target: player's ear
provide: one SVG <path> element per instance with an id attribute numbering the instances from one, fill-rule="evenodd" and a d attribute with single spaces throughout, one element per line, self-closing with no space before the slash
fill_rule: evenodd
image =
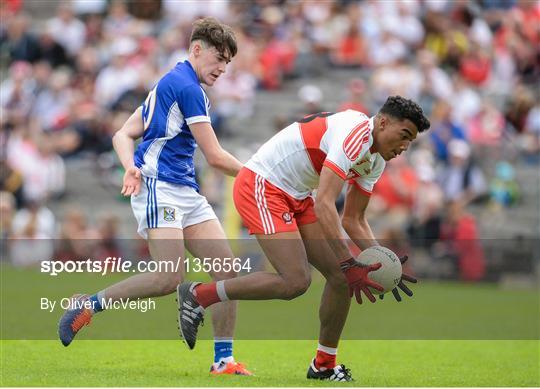
<path id="1" fill-rule="evenodd" d="M 384 115 L 379 115 L 378 119 L 379 121 L 379 129 L 382 130 L 384 129 L 387 123 L 387 117 Z"/>
<path id="2" fill-rule="evenodd" d="M 202 45 L 201 45 L 200 41 L 195 41 L 192 43 L 191 50 L 192 52 L 196 57 L 200 55 L 202 49 Z"/>

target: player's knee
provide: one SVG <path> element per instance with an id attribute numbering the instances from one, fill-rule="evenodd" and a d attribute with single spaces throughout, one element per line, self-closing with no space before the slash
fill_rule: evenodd
<path id="1" fill-rule="evenodd" d="M 306 292 L 309 287 L 311 283 L 311 275 L 308 273 L 287 282 L 286 294 L 285 299 L 287 300 L 291 300 L 302 295 Z"/>

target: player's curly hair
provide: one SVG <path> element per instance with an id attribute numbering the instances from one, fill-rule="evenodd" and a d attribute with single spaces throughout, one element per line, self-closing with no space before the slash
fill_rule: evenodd
<path id="1" fill-rule="evenodd" d="M 235 56 L 237 52 L 237 46 L 236 37 L 232 29 L 227 25 L 220 23 L 217 19 L 210 17 L 197 20 L 193 23 L 193 28 L 190 40 L 190 42 L 200 40 L 212 47 L 215 47 L 218 52 L 225 57 L 231 58 Z"/>
<path id="2" fill-rule="evenodd" d="M 418 132 L 422 132 L 430 127 L 430 121 L 424 114 L 422 109 L 418 104 L 411 100 L 398 96 L 389 96 L 379 112 L 381 114 L 386 114 L 399 120 L 409 119 L 417 128 Z"/>

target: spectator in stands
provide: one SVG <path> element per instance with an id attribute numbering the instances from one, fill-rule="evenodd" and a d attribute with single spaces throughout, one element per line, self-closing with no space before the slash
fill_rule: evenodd
<path id="1" fill-rule="evenodd" d="M 384 172 L 375 186 L 373 192 L 372 199 L 374 207 L 373 210 L 377 213 L 378 223 L 404 227 L 410 214 L 410 210 L 414 203 L 415 194 L 418 187 L 418 179 L 416 173 L 409 163 L 405 155 L 401 155 L 388 162 Z"/>
<path id="2" fill-rule="evenodd" d="M 448 146 L 450 160 L 448 165 L 439 176 L 439 182 L 442 188 L 447 201 L 458 202 L 464 205 L 481 198 L 487 193 L 487 187 L 484 175 L 480 169 L 475 163 L 471 157 L 471 148 L 464 140 L 453 139 Z"/>
<path id="3" fill-rule="evenodd" d="M 538 162 L 540 155 L 540 104 L 538 101 L 535 106 L 529 111 L 525 124 L 525 129 L 522 136 L 521 142 L 521 147 L 525 153 L 525 157 L 532 162 Z"/>
<path id="4" fill-rule="evenodd" d="M 32 76 L 31 80 L 33 84 L 33 93 L 36 97 L 44 90 L 48 88 L 53 70 L 51 64 L 45 60 L 41 60 L 33 64 Z M 35 104 L 35 101 L 32 102 Z"/>
<path id="5" fill-rule="evenodd" d="M 73 98 L 73 94 L 70 87 L 71 75 L 68 69 L 61 69 L 53 72 L 46 87 L 42 89 L 36 97 L 30 114 L 33 120 L 45 131 L 57 131 L 66 128 L 70 123 L 70 111 Z"/>
<path id="6" fill-rule="evenodd" d="M 418 179 L 418 186 L 414 194 L 414 203 L 413 201 L 411 220 L 407 230 L 414 246 L 430 248 L 437 242 L 440 237 L 441 219 L 442 211 L 444 207 L 444 195 L 440 187 L 435 180 L 436 176 L 434 168 L 428 164 L 416 165 L 416 171 Z"/>
<path id="7" fill-rule="evenodd" d="M 418 183 L 416 174 L 414 170 L 409 164 L 405 156 L 400 156 L 387 163 L 386 170 L 377 183 L 374 190 L 374 195 L 379 196 L 383 200 L 386 205 L 385 209 L 388 211 L 396 210 L 400 208 L 410 209 L 413 204 L 414 198 L 414 194 L 417 188 Z"/>
<path id="8" fill-rule="evenodd" d="M 385 26 L 382 33 L 381 40 L 376 43 L 372 43 L 370 54 L 369 54 L 371 62 L 376 66 L 392 65 L 404 60 L 408 51 L 406 45 L 392 33 L 388 26 Z"/>
<path id="9" fill-rule="evenodd" d="M 72 208 L 67 210 L 61 222 L 58 245 L 55 256 L 59 260 L 83 260 L 92 257 L 96 246 L 99 242 L 99 235 L 97 231 L 91 227 L 85 214 L 80 209 Z"/>
<path id="10" fill-rule="evenodd" d="M 110 108 L 114 111 L 119 111 L 132 112 L 136 110 L 146 98 L 148 94 L 148 90 L 153 86 L 156 81 L 157 72 L 150 64 L 146 64 L 141 66 L 136 77 L 136 85 L 128 89 L 121 94 L 116 101 L 114 101 Z"/>
<path id="11" fill-rule="evenodd" d="M 427 50 L 419 50 L 417 56 L 418 64 L 424 79 L 423 84 L 423 94 L 428 95 L 434 99 L 444 100 L 451 97 L 453 90 L 453 86 L 449 75 L 440 67 L 438 65 L 436 56 L 431 52 Z"/>
<path id="12" fill-rule="evenodd" d="M 30 64 L 26 62 L 19 61 L 12 63 L 9 72 L 9 77 L 0 84 L 0 105 L 2 109 L 2 121 L 6 124 L 13 126 L 25 125 L 30 111 L 31 111 L 34 100 L 34 96 L 35 86 L 32 79 L 32 68 Z"/>
<path id="13" fill-rule="evenodd" d="M 11 61 L 23 61 L 32 63 L 36 61 L 40 58 L 41 54 L 38 40 L 34 35 L 28 31 L 29 23 L 29 19 L 27 15 L 23 13 L 20 13 L 13 16 L 7 20 L 7 33 L 2 38 L 0 42 L 0 47 L 2 47 L 2 51 L 8 51 Z"/>
<path id="14" fill-rule="evenodd" d="M 19 171 L 14 170 L 6 160 L 2 158 L 0 161 L 0 191 L 3 193 L 9 193 L 13 198 L 15 202 L 15 210 L 21 207 L 24 201 L 23 194 L 23 178 Z M 8 195 L 5 195 L 7 199 Z"/>
<path id="15" fill-rule="evenodd" d="M 503 207 L 508 207 L 516 204 L 519 199 L 520 192 L 518 184 L 515 179 L 515 173 L 514 169 L 510 163 L 506 161 L 499 161 L 495 166 L 495 176 L 490 183 L 490 194 L 492 202 Z"/>
<path id="16" fill-rule="evenodd" d="M 135 21 L 133 17 L 129 14 L 125 0 L 113 0 L 110 4 L 108 12 L 103 24 L 103 31 L 106 38 L 110 40 L 113 40 L 130 33 L 133 27 Z"/>
<path id="17" fill-rule="evenodd" d="M 76 18 L 73 11 L 72 6 L 69 2 L 59 2 L 58 5 L 56 17 L 48 21 L 47 28 L 48 32 L 52 34 L 53 38 L 65 48 L 69 57 L 71 58 L 75 57 L 84 45 L 86 36 L 86 28 L 83 22 Z"/>
<path id="18" fill-rule="evenodd" d="M 484 49 L 478 45 L 472 45 L 468 48 L 468 52 L 461 58 L 460 65 L 460 72 L 463 78 L 475 85 L 481 86 L 489 79 L 491 71 L 491 61 L 489 56 L 485 49 Z"/>
<path id="19" fill-rule="evenodd" d="M 29 202 L 42 203 L 51 197 L 55 197 L 59 196 L 63 193 L 65 186 L 65 168 L 63 160 L 54 152 L 54 141 L 50 135 L 41 133 L 32 134 L 28 129 L 22 129 L 15 134 L 11 136 L 8 145 L 8 150 L 7 161 L 12 167 L 21 173 L 24 182 L 23 191 L 23 195 L 25 202 Z"/>
<path id="20" fill-rule="evenodd" d="M 471 144 L 477 146 L 489 146 L 493 147 L 500 144 L 506 124 L 504 116 L 488 99 L 484 100 L 480 111 L 469 121 L 468 130 L 467 128 L 468 139 Z"/>
<path id="21" fill-rule="evenodd" d="M 174 26 L 169 30 L 164 31 L 162 35 L 159 38 L 159 49 L 155 59 L 157 62 L 160 74 L 175 66 L 178 62 L 186 60 L 188 57 L 187 45 L 188 45 L 186 36 L 182 29 L 178 26 Z"/>
<path id="22" fill-rule="evenodd" d="M 0 3 L 0 12 L 7 17 L 10 17 L 16 14 L 21 11 L 23 5 L 23 1 L 21 0 L 6 0 Z"/>
<path id="23" fill-rule="evenodd" d="M 479 239 L 479 233 L 475 217 L 471 214 L 466 212 L 462 201 L 451 201 L 448 205 L 445 223 L 442 227 L 442 238 L 446 242 L 449 253 L 457 259 L 456 265 L 460 279 L 466 281 L 479 281 L 485 276 L 486 266 L 483 248 Z"/>
<path id="24" fill-rule="evenodd" d="M 83 18 L 83 19 L 91 15 L 101 14 L 106 12 L 107 6 L 107 0 L 94 0 L 90 1 L 86 0 L 71 0 L 73 8 L 74 13 L 79 17 Z"/>
<path id="25" fill-rule="evenodd" d="M 445 163 L 449 163 L 448 148 L 448 144 L 452 139 L 465 140 L 465 132 L 462 127 L 453 121 L 451 114 L 452 110 L 450 105 L 445 100 L 438 100 L 434 106 L 431 117 L 432 129 L 429 135 L 432 143 L 434 152 L 437 159 Z"/>
<path id="26" fill-rule="evenodd" d="M 20 239 L 53 239 L 56 235 L 56 226 L 55 217 L 49 209 L 40 202 L 28 201 L 26 207 L 20 209 L 14 216 L 12 224 L 12 237 Z"/>
<path id="27" fill-rule="evenodd" d="M 302 105 L 296 111 L 292 113 L 291 117 L 291 121 L 296 121 L 306 116 L 311 114 L 325 111 L 322 105 L 323 97 L 323 93 L 319 87 L 315 85 L 310 84 L 306 84 L 301 87 L 298 92 L 298 97 Z"/>
<path id="28" fill-rule="evenodd" d="M 349 81 L 348 86 L 348 99 L 339 105 L 338 111 L 350 109 L 362 112 L 369 116 L 369 111 L 365 103 L 366 97 L 366 88 L 364 80 L 356 78 Z"/>
<path id="29" fill-rule="evenodd" d="M 29 201 L 26 208 L 20 209 L 15 215 L 12 222 L 11 238 L 15 238 L 10 242 L 9 251 L 9 256 L 12 262 L 16 266 L 33 266 L 44 260 L 50 260 L 54 251 L 54 239 L 56 236 L 56 224 L 54 215 L 41 201 Z"/>
<path id="30" fill-rule="evenodd" d="M 466 126 L 470 119 L 480 112 L 482 105 L 482 99 L 477 90 L 471 86 L 468 82 L 458 75 L 455 75 L 453 79 L 454 91 L 450 98 L 449 103 L 452 108 L 451 115 L 452 113 L 452 121 L 460 126 Z"/>
<path id="31" fill-rule="evenodd" d="M 368 65 L 369 56 L 368 58 L 368 46 L 357 25 L 354 22 L 349 24 L 348 30 L 346 32 L 338 41 L 335 48 L 331 54 L 331 59 L 332 63 L 338 66 L 349 67 L 356 67 Z"/>
<path id="32" fill-rule="evenodd" d="M 65 48 L 59 43 L 55 40 L 52 29 L 48 28 L 41 33 L 39 37 L 40 55 L 40 59 L 49 63 L 51 67 L 55 68 L 62 65 L 68 65 L 70 62 L 67 55 Z"/>
<path id="33" fill-rule="evenodd" d="M 227 120 L 234 118 L 240 120 L 244 120 L 252 116 L 254 109 L 255 92 L 257 81 L 251 73 L 239 68 L 234 62 L 228 69 L 226 73 L 217 81 L 214 87 L 211 91 L 211 97 L 215 99 L 215 113 L 221 117 L 225 122 L 221 127 L 225 127 L 229 131 L 235 131 L 227 125 Z"/>
<path id="34" fill-rule="evenodd" d="M 113 103 L 126 91 L 135 87 L 138 79 L 138 73 L 136 69 L 128 64 L 129 56 L 135 53 L 137 49 L 137 42 L 130 38 L 124 37 L 114 41 L 111 46 L 111 63 L 101 70 L 96 80 L 95 89 L 95 99 L 98 104 L 103 107 L 110 108 Z"/>
<path id="35" fill-rule="evenodd" d="M 104 260 L 108 257 L 115 257 L 117 258 L 122 257 L 124 252 L 122 242 L 119 231 L 119 219 L 117 216 L 108 214 L 103 214 L 98 217 L 97 224 L 97 237 L 96 247 L 94 253 L 96 259 Z"/>
<path id="36" fill-rule="evenodd" d="M 11 238 L 12 234 L 12 224 L 13 218 L 15 214 L 16 208 L 16 203 L 15 198 L 10 192 L 4 191 L 0 191 L 0 240 L 3 241 L 6 239 Z M 0 251 L 3 256 L 7 253 L 4 251 L 5 246 Z"/>
<path id="37" fill-rule="evenodd" d="M 522 83 L 520 83 L 513 88 L 512 93 L 508 96 L 507 105 L 505 108 L 505 119 L 511 124 L 514 131 L 518 133 L 522 133 L 524 129 L 529 111 L 531 110 L 535 103 L 535 98 L 533 92 Z"/>

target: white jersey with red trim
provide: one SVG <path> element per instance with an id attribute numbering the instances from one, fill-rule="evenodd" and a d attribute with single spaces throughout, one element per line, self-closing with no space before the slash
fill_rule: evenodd
<path id="1" fill-rule="evenodd" d="M 385 161 L 380 154 L 370 152 L 373 141 L 373 119 L 358 111 L 347 110 L 339 113 L 322 113 L 311 115 L 290 125 L 278 133 L 263 145 L 244 166 L 261 176 L 296 199 L 303 199 L 311 195 L 312 191 L 318 187 L 320 174 L 323 166 L 327 166 L 343 179 L 369 195 L 384 169 Z"/>

